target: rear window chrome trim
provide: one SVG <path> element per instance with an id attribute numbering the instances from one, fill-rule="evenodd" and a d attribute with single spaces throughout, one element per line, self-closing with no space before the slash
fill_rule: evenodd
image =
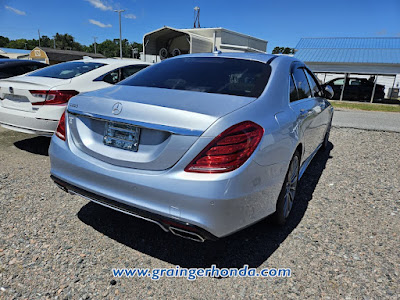
<path id="1" fill-rule="evenodd" d="M 114 117 L 100 115 L 92 113 L 84 112 L 70 108 L 66 111 L 70 114 L 78 116 L 82 116 L 103 121 L 109 121 L 124 124 L 128 124 L 148 129 L 163 131 L 178 135 L 193 136 L 202 136 L 203 131 L 177 127 L 169 126 L 158 124 L 144 122 L 128 120 Z"/>

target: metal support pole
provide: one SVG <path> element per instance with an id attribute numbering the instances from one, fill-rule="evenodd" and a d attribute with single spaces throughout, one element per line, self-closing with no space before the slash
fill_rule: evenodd
<path id="1" fill-rule="evenodd" d="M 394 78 L 392 88 L 390 94 L 390 100 L 392 100 L 392 97 L 395 84 L 396 80 L 396 75 L 394 75 Z"/>
<path id="2" fill-rule="evenodd" d="M 216 46 L 216 31 L 214 31 L 213 34 L 213 48 L 212 52 L 217 51 Z"/>
<path id="3" fill-rule="evenodd" d="M 122 37 L 121 22 L 121 13 L 125 11 L 126 10 L 115 10 L 113 11 L 118 12 L 119 16 L 119 21 L 120 37 L 120 57 L 122 60 Z"/>
<path id="4" fill-rule="evenodd" d="M 340 101 L 344 100 L 343 99 L 344 92 L 348 76 L 348 73 L 345 73 L 344 81 L 340 97 Z"/>
<path id="5" fill-rule="evenodd" d="M 378 76 L 377 74 L 374 81 L 374 84 L 371 97 L 370 102 L 371 103 L 373 103 L 373 101 L 375 93 L 376 87 Z"/>
<path id="6" fill-rule="evenodd" d="M 40 30 L 38 28 L 38 33 L 39 41 L 38 39 L 39 47 L 41 47 L 41 41 L 40 43 L 41 38 L 40 34 Z"/>
<path id="7" fill-rule="evenodd" d="M 97 37 L 93 37 L 94 39 L 94 51 L 96 55 L 97 52 L 97 48 L 96 45 L 97 47 L 96 42 Z"/>
<path id="8" fill-rule="evenodd" d="M 326 83 L 326 79 L 327 73 L 325 73 L 324 78 L 324 85 Z"/>
<path id="9" fill-rule="evenodd" d="M 149 43 L 149 38 L 146 42 L 144 39 L 143 48 L 143 53 L 144 61 L 147 62 L 146 51 L 147 44 Z M 157 59 L 157 54 L 156 56 L 156 61 Z"/>

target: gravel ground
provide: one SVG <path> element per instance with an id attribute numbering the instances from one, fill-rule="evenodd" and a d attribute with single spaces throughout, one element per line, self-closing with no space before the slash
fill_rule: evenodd
<path id="1" fill-rule="evenodd" d="M 400 178 L 399 149 L 400 135 L 395 133 L 332 128 L 330 150 L 317 155 L 301 181 L 293 214 L 285 228 L 275 227 L 267 220 L 220 241 L 201 244 L 181 239 L 163 232 L 155 225 L 113 211 L 61 191 L 49 179 L 48 139 L 8 131 L 0 129 L 0 299 L 101 299 L 272 299 L 293 298 L 400 299 L 400 237 Z M 245 264 L 258 268 L 284 267 L 292 269 L 292 278 L 204 278 L 191 282 L 183 278 L 177 279 L 163 278 L 158 281 L 135 278 L 113 278 L 111 272 L 112 267 L 146 267 L 150 268 L 171 267 L 208 267 L 214 262 L 220 267 L 241 267 Z"/>
<path id="2" fill-rule="evenodd" d="M 335 127 L 350 128 L 383 131 L 400 132 L 400 113 L 396 112 L 387 112 L 369 111 L 365 111 L 346 109 L 341 108 L 339 109 L 335 109 L 332 125 Z"/>

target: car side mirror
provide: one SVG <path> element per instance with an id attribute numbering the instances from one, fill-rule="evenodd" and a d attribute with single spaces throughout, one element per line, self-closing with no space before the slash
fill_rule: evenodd
<path id="1" fill-rule="evenodd" d="M 324 88 L 324 93 L 326 98 L 328 99 L 332 99 L 334 95 L 334 92 L 331 86 L 330 85 L 326 85 Z"/>

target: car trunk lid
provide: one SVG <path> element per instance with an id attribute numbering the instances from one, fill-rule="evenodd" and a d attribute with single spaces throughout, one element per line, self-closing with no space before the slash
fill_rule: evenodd
<path id="1" fill-rule="evenodd" d="M 70 79 L 65 79 L 47 78 L 31 76 L 19 76 L 15 77 L 6 79 L 0 81 L 0 98 L 2 99 L 1 104 L 3 107 L 18 110 L 32 112 L 36 111 L 32 108 L 32 103 L 42 102 L 43 99 L 33 96 L 30 91 L 33 90 L 49 90 L 61 85 L 68 84 L 70 81 Z"/>
<path id="2" fill-rule="evenodd" d="M 164 170 L 174 165 L 193 144 L 205 130 L 219 118 L 252 102 L 255 98 L 185 91 L 154 88 L 125 86 L 121 85 L 93 92 L 81 94 L 71 99 L 68 106 L 69 116 L 69 127 L 73 142 L 80 150 L 98 159 L 112 164 L 126 167 L 150 170 Z M 107 130 L 116 126 L 128 126 L 116 131 L 121 135 L 127 128 L 131 139 L 135 128 L 140 128 L 137 151 L 127 150 L 105 144 L 105 140 L 109 137 Z"/>

